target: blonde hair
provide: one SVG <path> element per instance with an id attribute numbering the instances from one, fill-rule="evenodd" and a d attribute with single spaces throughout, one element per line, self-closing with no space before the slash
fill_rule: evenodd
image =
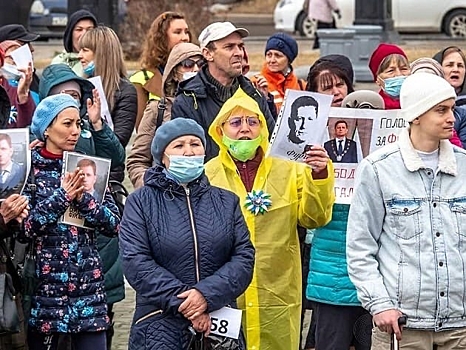
<path id="1" fill-rule="evenodd" d="M 101 76 L 103 86 L 110 111 L 112 111 L 114 106 L 114 99 L 115 91 L 119 89 L 119 84 L 121 79 L 127 76 L 122 46 L 117 35 L 111 28 L 104 26 L 99 26 L 86 32 L 81 38 L 79 44 L 79 49 L 90 49 L 94 54 L 95 76 Z"/>

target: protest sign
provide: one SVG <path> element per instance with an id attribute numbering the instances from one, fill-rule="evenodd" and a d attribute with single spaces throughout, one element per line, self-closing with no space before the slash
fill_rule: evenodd
<path id="1" fill-rule="evenodd" d="M 267 154 L 267 156 L 272 156 L 290 160 L 303 162 L 304 156 L 304 152 L 314 144 L 322 144 L 326 129 L 328 116 L 333 96 L 304 91 L 292 90 L 286 90 L 285 97 L 271 139 Z"/>

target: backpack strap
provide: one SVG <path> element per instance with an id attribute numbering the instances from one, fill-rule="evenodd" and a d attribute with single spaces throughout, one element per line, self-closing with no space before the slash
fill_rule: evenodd
<path id="1" fill-rule="evenodd" d="M 156 130 L 162 125 L 164 116 L 164 113 L 166 109 L 166 101 L 165 97 L 162 97 L 159 101 L 157 106 L 158 110 L 156 124 Z"/>

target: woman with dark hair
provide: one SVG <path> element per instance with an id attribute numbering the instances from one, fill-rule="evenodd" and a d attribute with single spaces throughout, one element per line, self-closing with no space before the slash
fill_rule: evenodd
<path id="1" fill-rule="evenodd" d="M 456 101 L 456 106 L 466 105 L 466 86 L 465 82 L 466 64 L 466 57 L 463 51 L 458 46 L 450 46 L 436 53 L 433 58 L 434 59 L 441 64 L 444 72 L 444 78 L 449 82 L 451 86 L 455 88 L 455 91 L 458 97 Z"/>
<path id="2" fill-rule="evenodd" d="M 133 74 L 130 79 L 136 88 L 138 99 L 138 108 L 135 128 L 137 131 L 143 115 L 147 102 L 152 99 L 159 100 L 163 95 L 162 77 L 171 49 L 177 44 L 181 42 L 191 42 L 191 37 L 190 32 L 184 16 L 182 13 L 168 11 L 161 14 L 153 21 L 150 28 L 147 33 L 140 60 L 141 70 Z"/>
<path id="3" fill-rule="evenodd" d="M 324 59 L 322 58 L 318 61 L 310 68 L 307 80 L 307 86 L 306 90 L 329 95 L 333 95 L 332 107 L 340 107 L 344 98 L 350 93 L 354 91 L 352 80 L 349 75 L 347 70 L 337 63 L 340 60 L 347 59 L 351 69 L 352 74 L 352 68 L 348 58 L 338 55 L 331 55 L 336 57 L 336 61 Z"/>
<path id="4" fill-rule="evenodd" d="M 110 322 L 107 308 L 102 261 L 96 246 L 96 234 L 114 237 L 118 234 L 120 219 L 118 209 L 110 193 L 106 193 L 103 201 L 99 203 L 92 195 L 84 191 L 84 172 L 79 168 L 62 176 L 63 153 L 74 151 L 81 129 L 81 120 L 77 103 L 69 94 L 59 94 L 44 98 L 37 107 L 32 120 L 31 131 L 38 140 L 42 141 L 43 145 L 32 150 L 31 161 L 31 176 L 28 180 L 28 184 L 34 184 L 37 190 L 33 192 L 33 186 L 27 186 L 25 192 L 30 201 L 30 213 L 25 222 L 25 237 L 32 239 L 36 258 L 36 275 L 39 284 L 33 294 L 28 339 L 30 350 L 57 350 L 59 335 L 70 335 L 75 350 L 106 350 L 106 331 Z M 85 221 L 86 228 L 61 223 L 61 219 L 71 205 Z"/>

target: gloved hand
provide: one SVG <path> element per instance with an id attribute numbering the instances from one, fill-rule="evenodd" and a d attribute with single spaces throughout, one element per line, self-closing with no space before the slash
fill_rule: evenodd
<path id="1" fill-rule="evenodd" d="M 338 19 L 340 20 L 342 17 L 340 10 L 339 9 L 334 11 L 336 14 Z"/>

